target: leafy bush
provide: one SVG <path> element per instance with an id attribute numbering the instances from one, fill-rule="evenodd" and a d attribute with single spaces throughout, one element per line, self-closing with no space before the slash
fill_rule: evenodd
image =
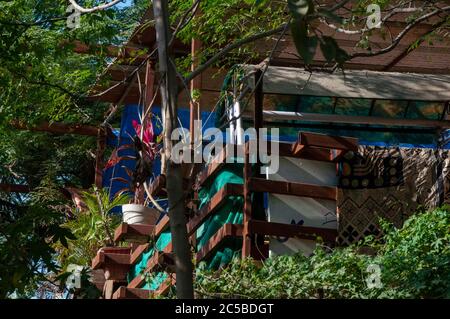
<path id="1" fill-rule="evenodd" d="M 94 187 L 93 193 L 83 192 L 83 200 L 87 207 L 86 212 L 80 212 L 74 211 L 74 217 L 61 226 L 72 231 L 74 238 L 68 241 L 68 247 L 57 246 L 59 254 L 58 259 L 64 269 L 70 264 L 74 264 L 89 267 L 93 258 L 96 256 L 97 252 L 101 247 L 108 246 L 114 246 L 114 230 L 119 225 L 121 220 L 119 216 L 110 213 L 113 208 L 128 203 L 129 198 L 125 195 L 117 196 L 110 200 L 108 191 L 105 189 L 98 189 Z"/>
<path id="2" fill-rule="evenodd" d="M 407 220 L 401 229 L 397 229 L 387 222 L 382 221 L 383 238 L 377 239 L 367 237 L 364 241 L 351 246 L 332 249 L 319 245 L 311 258 L 301 255 L 273 257 L 259 264 L 249 259 L 243 260 L 236 259 L 226 268 L 216 272 L 198 270 L 196 278 L 196 291 L 199 297 L 270 298 L 450 298 L 450 252 L 449 248 L 450 232 L 450 207 L 443 207 L 430 212 L 414 215 Z M 380 285 L 374 287 L 367 282 L 371 275 L 369 265 L 376 265 L 380 267 Z"/>

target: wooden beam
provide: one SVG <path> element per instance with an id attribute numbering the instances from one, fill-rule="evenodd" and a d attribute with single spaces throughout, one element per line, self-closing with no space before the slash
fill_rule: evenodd
<path id="1" fill-rule="evenodd" d="M 199 119 L 201 110 L 200 99 L 199 101 L 195 101 L 191 98 L 189 103 L 190 109 L 190 130 L 191 144 L 191 148 L 194 149 L 194 145 L 196 137 L 194 131 L 195 133 L 194 121 Z M 199 54 L 202 48 L 202 42 L 197 39 L 192 39 L 191 44 L 191 56 L 192 58 L 191 71 L 193 71 L 200 65 L 200 61 Z M 193 92 L 198 90 L 201 94 L 202 84 L 202 74 L 196 77 L 191 81 L 190 86 L 190 93 L 193 97 Z M 199 10 L 197 10 L 196 15 L 197 17 L 199 14 Z"/>
<path id="2" fill-rule="evenodd" d="M 150 299 L 161 296 L 166 294 L 169 290 L 176 282 L 174 274 L 173 277 L 167 279 L 159 286 L 157 290 L 153 291 L 152 290 L 136 288 L 131 288 L 122 286 L 113 294 L 113 299 Z"/>
<path id="3" fill-rule="evenodd" d="M 446 120 L 411 119 L 397 118 L 389 118 L 370 116 L 360 116 L 342 115 L 330 114 L 308 113 L 277 111 L 272 111 L 266 110 L 263 112 L 266 119 L 285 120 L 294 120 L 310 122 L 321 122 L 334 123 L 353 124 L 376 125 L 383 125 L 406 126 L 420 127 L 443 128 L 450 128 L 450 121 Z"/>
<path id="4" fill-rule="evenodd" d="M 327 242 L 335 242 L 337 235 L 337 230 L 333 229 L 318 228 L 314 227 L 309 227 L 293 224 L 288 224 L 269 222 L 256 220 L 252 220 L 244 223 L 244 232 L 247 232 L 251 234 L 262 234 L 270 236 L 294 237 L 304 239 L 313 240 L 317 240 L 317 237 L 321 237 Z"/>
<path id="5" fill-rule="evenodd" d="M 257 135 L 257 139 L 258 137 L 259 129 L 263 127 L 263 111 L 264 95 L 263 91 L 264 77 L 262 72 L 259 68 L 255 73 L 254 79 L 255 81 L 255 89 L 254 108 L 254 112 L 253 116 L 254 128 L 256 129 Z"/>
<path id="6" fill-rule="evenodd" d="M 168 229 L 170 225 L 169 221 L 170 222 L 168 214 L 164 215 L 155 227 L 155 232 L 154 236 L 157 237 L 164 231 Z"/>
<path id="7" fill-rule="evenodd" d="M 250 178 L 249 183 L 250 190 L 254 192 L 266 192 L 270 193 L 288 195 L 306 197 L 321 199 L 332 200 L 336 200 L 337 193 L 337 189 L 334 187 L 321 186 L 299 183 L 290 182 L 282 181 L 276 181 L 268 180 L 261 178 Z"/>
<path id="8" fill-rule="evenodd" d="M 159 286 L 157 290 L 153 292 L 152 297 L 154 298 L 165 295 L 169 292 L 170 288 L 176 284 L 176 278 L 175 274 L 172 274 L 170 278 L 168 278 Z"/>
<path id="9" fill-rule="evenodd" d="M 235 237 L 242 237 L 243 226 L 238 224 L 225 224 L 217 231 L 201 249 L 196 255 L 197 262 L 202 260 L 208 258 L 217 246 L 223 242 L 226 238 Z"/>
<path id="10" fill-rule="evenodd" d="M 1 192 L 12 193 L 29 193 L 31 190 L 29 186 L 28 185 L 10 184 L 5 184 L 1 183 L 0 186 L 0 190 Z"/>
<path id="11" fill-rule="evenodd" d="M 130 240 L 134 242 L 139 241 L 139 242 L 143 241 L 146 242 L 153 233 L 155 229 L 155 225 L 137 224 L 133 224 L 121 223 L 115 230 L 114 238 L 115 242 L 126 241 Z"/>
<path id="12" fill-rule="evenodd" d="M 117 289 L 115 293 L 113 294 L 112 299 L 150 299 L 153 293 L 149 290 L 136 288 L 129 288 L 122 286 Z"/>
<path id="13" fill-rule="evenodd" d="M 267 150 L 269 155 L 274 154 L 273 152 L 272 145 L 278 149 L 278 156 L 299 158 L 318 161 L 331 162 L 330 155 L 331 155 L 330 150 L 326 149 L 316 148 L 306 148 L 299 152 L 299 144 L 297 143 L 275 142 L 273 141 L 268 144 Z"/>
<path id="14" fill-rule="evenodd" d="M 107 140 L 107 133 L 105 129 L 104 128 L 100 128 L 99 130 L 98 128 L 97 143 L 96 155 L 95 164 L 95 182 L 94 182 L 98 189 L 103 187 L 103 171 L 105 164 L 104 160 L 104 156 L 106 148 Z"/>
<path id="15" fill-rule="evenodd" d="M 346 74 L 315 72 L 311 74 L 307 70 L 296 68 L 290 68 L 269 66 L 264 75 L 264 94 L 270 94 L 311 95 L 315 96 L 353 98 L 379 99 L 400 100 L 443 101 L 450 99 L 450 85 L 448 75 L 432 75 L 424 76 L 420 74 L 409 73 L 377 72 L 362 70 L 347 70 Z M 246 75 L 255 71 L 260 67 L 256 65 L 245 65 Z M 253 78 L 248 76 L 246 81 L 250 87 L 254 88 Z"/>
<path id="16" fill-rule="evenodd" d="M 210 178 L 216 174 L 219 170 L 221 168 L 225 165 L 226 157 L 226 151 L 224 147 L 221 152 L 208 164 L 207 165 L 197 176 L 197 180 L 196 183 L 197 187 L 201 186 L 202 185 Z"/>
<path id="17" fill-rule="evenodd" d="M 130 255 L 128 254 L 122 254 L 106 253 L 102 251 L 100 251 L 93 260 L 92 263 L 92 269 L 96 269 L 103 268 L 106 263 L 116 264 L 123 265 L 130 265 Z"/>
<path id="18" fill-rule="evenodd" d="M 244 181 L 243 192 L 244 199 L 243 214 L 243 222 L 244 224 L 248 222 L 252 219 L 252 203 L 250 183 L 250 179 L 252 176 L 252 172 L 250 160 L 249 147 L 249 143 L 245 143 L 244 154 L 244 166 L 243 177 Z M 243 258 L 250 257 L 252 253 L 253 249 L 253 242 L 251 234 L 244 229 L 243 232 L 242 257 Z"/>
<path id="19" fill-rule="evenodd" d="M 148 250 L 150 245 L 147 243 L 148 244 L 143 244 L 138 246 L 132 253 L 130 257 L 130 264 L 133 265 L 142 257 L 143 253 L 147 251 Z"/>
<path id="20" fill-rule="evenodd" d="M 71 134 L 91 136 L 98 136 L 98 127 L 93 126 L 89 125 L 79 124 L 70 124 L 57 122 L 49 123 L 45 122 L 37 125 L 31 126 L 21 121 L 14 121 L 10 124 L 15 128 L 21 130 L 25 130 L 46 132 L 58 134 Z"/>
<path id="21" fill-rule="evenodd" d="M 130 258 L 131 248 L 127 247 L 105 247 L 96 253 L 98 254 L 93 258 L 91 268 L 96 269 L 102 268 L 106 262 L 111 263 L 121 264 L 125 265 L 130 264 Z"/>
<path id="22" fill-rule="evenodd" d="M 74 53 L 83 54 L 93 54 L 104 53 L 110 57 L 116 57 L 119 59 L 129 59 L 138 60 L 142 61 L 148 57 L 148 53 L 144 53 L 147 49 L 146 47 L 135 45 L 134 46 L 128 45 L 121 47 L 113 45 L 106 45 L 108 46 L 100 45 L 89 45 L 80 41 L 66 42 L 62 45 L 72 45 Z"/>

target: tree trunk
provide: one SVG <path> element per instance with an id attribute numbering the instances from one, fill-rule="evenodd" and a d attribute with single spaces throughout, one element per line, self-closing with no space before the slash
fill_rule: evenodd
<path id="1" fill-rule="evenodd" d="M 171 159 L 171 153 L 172 147 L 171 134 L 174 128 L 178 127 L 177 116 L 177 93 L 176 70 L 170 60 L 168 52 L 168 43 L 171 38 L 168 16 L 168 0 L 154 0 L 153 2 L 159 61 L 159 71 L 162 79 L 161 88 L 162 113 L 164 128 L 164 157 L 166 172 L 166 187 L 168 196 L 170 225 L 176 270 L 176 286 L 177 298 L 193 298 L 193 269 L 187 232 L 185 212 L 185 202 L 183 186 L 183 179 L 181 165 L 174 163 Z"/>

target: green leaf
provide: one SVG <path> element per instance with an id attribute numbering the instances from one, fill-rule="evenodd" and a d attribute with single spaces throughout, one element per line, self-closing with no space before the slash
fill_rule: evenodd
<path id="1" fill-rule="evenodd" d="M 335 60 L 336 56 L 336 51 L 338 46 L 336 42 L 332 37 L 324 36 L 323 36 L 321 41 L 320 46 L 322 53 L 327 61 L 327 62 L 331 62 Z"/>
<path id="2" fill-rule="evenodd" d="M 288 7 L 290 12 L 295 19 L 301 19 L 309 13 L 313 11 L 313 4 L 311 0 L 288 0 Z"/>
<path id="3" fill-rule="evenodd" d="M 308 65 L 312 63 L 316 51 L 318 39 L 316 36 L 308 37 L 307 25 L 305 21 L 301 21 L 295 20 L 291 25 L 291 33 L 297 50 L 299 54 L 303 59 L 305 64 Z"/>
<path id="4" fill-rule="evenodd" d="M 320 45 L 322 53 L 327 61 L 327 62 L 331 62 L 335 61 L 339 64 L 341 65 L 346 62 L 349 58 L 349 56 L 345 50 L 341 49 L 334 38 L 327 36 L 323 36 Z"/>
<path id="5" fill-rule="evenodd" d="M 344 19 L 333 12 L 326 9 L 321 8 L 319 9 L 318 10 L 318 14 L 324 18 L 339 23 L 343 23 L 344 21 Z"/>
<path id="6" fill-rule="evenodd" d="M 335 57 L 336 62 L 340 65 L 344 64 L 345 62 L 349 60 L 350 57 L 347 52 L 339 47 L 338 48 L 336 54 L 336 59 Z"/>

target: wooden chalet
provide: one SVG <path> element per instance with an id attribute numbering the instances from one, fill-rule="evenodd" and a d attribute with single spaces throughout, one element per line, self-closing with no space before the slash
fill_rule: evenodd
<path id="1" fill-rule="evenodd" d="M 385 217 L 399 225 L 410 212 L 405 205 L 415 198 L 412 207 L 437 205 L 445 201 L 450 187 L 441 179 L 446 179 L 447 167 L 446 131 L 450 126 L 448 115 L 450 96 L 450 47 L 448 41 L 431 45 L 423 40 L 415 50 L 409 49 L 411 43 L 429 34 L 434 21 L 426 21 L 405 36 L 397 47 L 388 53 L 374 57 L 357 58 L 349 62 L 344 73 L 311 73 L 304 70 L 289 33 L 284 37 L 265 73 L 257 66 L 261 61 L 256 58 L 253 65 L 242 65 L 241 70 L 254 96 L 239 120 L 242 128 L 280 127 L 281 135 L 290 137 L 277 142 L 280 169 L 276 174 L 261 173 L 262 163 L 251 164 L 249 144 L 244 141 L 235 147 L 243 156 L 243 163 L 227 163 L 229 148 L 224 148 L 211 163 L 205 163 L 199 167 L 195 176 L 186 176 L 187 181 L 189 215 L 187 219 L 187 226 L 197 263 L 204 262 L 211 270 L 223 266 L 234 256 L 252 257 L 259 261 L 273 255 L 299 253 L 310 254 L 318 241 L 328 246 L 349 244 L 364 236 L 377 233 L 376 217 Z M 167 214 L 155 225 L 122 225 L 116 229 L 115 241 L 129 243 L 129 248 L 104 248 L 92 262 L 92 269 L 102 269 L 105 273 L 104 298 L 122 299 L 149 298 L 166 294 L 176 282 L 170 237 L 169 220 Z M 91 99 L 111 103 L 110 116 L 119 111 L 122 105 L 148 105 L 155 98 L 155 105 L 160 105 L 154 57 L 148 55 L 155 47 L 155 30 L 145 22 L 152 18 L 149 12 L 124 47 L 117 51 L 118 55 L 91 92 Z M 183 90 L 179 96 L 179 108 L 189 110 L 191 125 L 201 111 L 218 113 L 217 106 L 228 69 L 210 68 L 192 81 L 191 88 L 201 91 L 199 101 L 190 101 L 188 90 Z M 349 51 L 355 50 L 358 36 L 337 33 L 324 26 L 323 33 L 335 35 L 340 46 Z M 197 40 L 188 45 L 176 41 L 172 49 L 179 56 L 197 52 L 201 45 Z M 163 198 L 165 194 L 165 177 L 161 174 L 153 180 L 151 191 L 154 196 Z M 273 46 L 275 39 L 256 42 L 254 49 L 263 57 Z M 399 20 L 387 21 L 392 34 L 400 32 L 405 24 Z M 326 60 L 318 52 L 313 63 L 318 67 Z M 413 145 L 409 147 L 390 146 L 390 141 Z M 381 48 L 388 42 L 380 35 L 376 42 Z M 413 183 L 413 179 L 423 181 L 424 188 Z M 87 48 L 78 45 L 78 53 L 86 52 Z M 429 181 L 430 168 L 437 177 Z M 421 147 L 417 144 L 434 144 L 434 147 Z M 438 198 L 440 202 L 432 202 L 431 197 Z M 434 191 L 425 195 L 425 189 Z M 98 170 L 102 168 L 100 156 Z"/>

